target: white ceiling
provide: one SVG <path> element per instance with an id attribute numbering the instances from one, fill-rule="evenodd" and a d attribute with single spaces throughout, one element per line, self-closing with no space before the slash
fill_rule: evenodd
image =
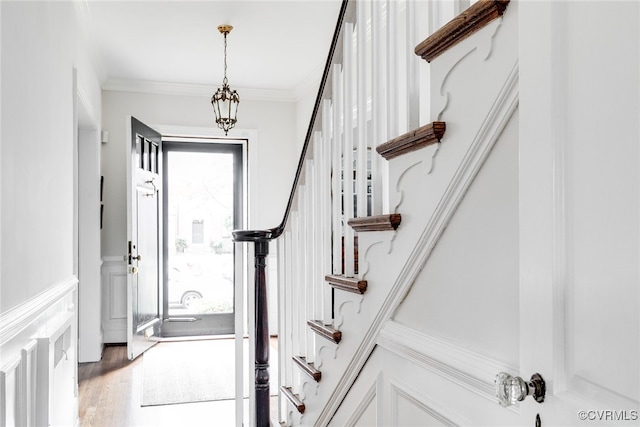
<path id="1" fill-rule="evenodd" d="M 244 89 L 249 96 L 261 93 L 280 93 L 282 97 L 294 99 L 312 85 L 317 85 L 326 57 L 340 6 L 341 0 L 247 0 L 155 1 L 84 0 L 82 8 L 85 32 L 94 46 L 103 78 L 103 88 L 142 88 L 163 90 L 169 88 L 193 94 L 211 90 L 220 85 L 223 77 L 223 37 L 216 28 L 221 24 L 229 24 L 235 27 L 228 37 L 228 65 L 227 76 L 232 89 Z"/>

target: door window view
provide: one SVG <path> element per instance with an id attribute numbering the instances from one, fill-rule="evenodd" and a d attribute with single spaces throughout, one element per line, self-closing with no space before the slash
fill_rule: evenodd
<path id="1" fill-rule="evenodd" d="M 234 259 L 231 232 L 234 227 L 234 161 L 232 153 L 167 151 L 167 211 L 164 216 L 168 222 L 166 240 L 168 244 L 166 261 L 167 275 L 167 298 L 170 317 L 182 315 L 232 313 L 234 293 Z"/>

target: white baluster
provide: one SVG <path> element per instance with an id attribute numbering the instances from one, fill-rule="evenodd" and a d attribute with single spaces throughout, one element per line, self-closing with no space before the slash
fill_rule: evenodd
<path id="1" fill-rule="evenodd" d="M 324 274 L 329 271 L 323 269 L 323 262 L 325 255 L 323 252 L 323 238 L 329 229 L 323 229 L 324 224 L 323 217 L 323 199 L 324 183 L 322 180 L 322 172 L 324 166 L 322 156 L 323 142 L 322 131 L 315 131 L 313 139 L 314 177 L 313 213 L 314 217 L 313 223 L 314 243 L 315 252 L 314 255 L 314 319 L 323 319 L 324 308 L 323 290 L 326 285 L 324 282 Z"/>
<path id="2" fill-rule="evenodd" d="M 399 105 L 400 83 L 398 65 L 401 63 L 400 58 L 400 53 L 398 47 L 398 39 L 399 32 L 397 26 L 397 1 L 390 1 L 386 4 L 387 20 L 386 30 L 387 46 L 387 85 L 388 90 L 387 94 L 388 108 L 387 112 L 388 116 L 388 127 L 387 138 L 393 138 L 399 135 Z"/>
<path id="3" fill-rule="evenodd" d="M 342 162 L 342 136 L 341 132 L 342 114 L 342 89 L 341 68 L 340 64 L 334 64 L 332 71 L 332 115 L 333 119 L 332 134 L 332 199 L 333 258 L 333 274 L 342 274 L 342 245 L 341 240 L 343 235 L 342 218 L 342 192 L 341 188 Z"/>
<path id="4" fill-rule="evenodd" d="M 458 15 L 465 10 L 471 5 L 471 1 L 469 0 L 455 0 L 454 3 L 454 11 L 456 17 Z"/>
<path id="5" fill-rule="evenodd" d="M 407 45 L 406 63 L 407 97 L 407 130 L 417 129 L 420 125 L 420 67 L 422 59 L 415 55 L 413 50 L 422 40 L 419 35 L 419 7 L 414 0 L 407 0 L 405 12 L 405 17 Z"/>
<path id="6" fill-rule="evenodd" d="M 291 330 L 292 348 L 293 355 L 298 356 L 303 354 L 303 348 L 301 342 L 302 329 L 306 326 L 306 321 L 303 319 L 301 311 L 299 277 L 300 271 L 300 264 L 301 252 L 299 237 L 299 212 L 297 210 L 292 212 L 290 220 L 291 222 L 291 260 L 292 258 L 291 270 L 292 283 L 291 290 L 291 304 L 289 308 L 292 312 L 292 326 Z M 294 369 L 292 372 L 292 382 L 290 385 L 295 389 L 300 379 L 299 370 Z M 299 202 L 299 192 L 298 194 L 298 204 Z"/>
<path id="7" fill-rule="evenodd" d="M 301 329 L 301 355 L 307 356 L 309 348 L 308 342 L 313 339 L 311 332 L 305 325 L 307 320 L 311 319 L 307 302 L 309 292 L 307 279 L 308 269 L 308 261 L 306 252 L 308 249 L 307 216 L 308 208 L 307 201 L 308 199 L 307 194 L 306 176 L 304 179 L 305 184 L 299 187 L 299 229 L 298 234 L 300 253 L 300 271 L 298 285 L 300 296 L 299 302 L 302 313 L 300 323 L 303 327 Z"/>
<path id="8" fill-rule="evenodd" d="M 307 159 L 305 169 L 305 233 L 305 280 L 301 285 L 305 287 L 306 291 L 305 299 L 307 319 L 316 320 L 315 313 L 315 290 L 317 281 L 315 269 L 316 245 L 314 233 L 315 226 L 314 219 L 314 192 L 315 188 L 314 171 L 314 161 L 311 159 Z M 307 332 L 306 355 L 307 361 L 313 362 L 315 351 L 315 341 L 313 333 L 310 328 L 306 328 Z"/>
<path id="9" fill-rule="evenodd" d="M 431 86 L 429 83 L 431 80 L 431 69 L 428 63 L 417 55 L 414 55 L 417 60 L 418 74 L 418 81 L 422 82 L 416 92 L 419 94 L 418 107 L 420 112 L 418 126 L 431 122 Z M 437 15 L 438 1 L 432 1 L 426 2 L 419 1 L 412 2 L 416 15 L 414 19 L 417 33 L 416 46 L 425 39 L 431 35 L 438 20 Z"/>
<path id="10" fill-rule="evenodd" d="M 373 1 L 372 6 L 372 59 L 373 63 L 372 70 L 372 110 L 373 132 L 372 143 L 374 148 L 387 141 L 387 74 L 386 13 L 386 1 Z M 383 213 L 384 199 L 382 180 L 383 171 L 381 170 L 384 163 L 380 161 L 380 156 L 376 153 L 371 156 L 372 190 L 372 214 L 377 215 Z"/>
<path id="11" fill-rule="evenodd" d="M 357 24 L 356 28 L 357 40 L 357 126 L 358 143 L 356 173 L 357 217 L 364 217 L 368 215 L 367 202 L 367 166 L 368 148 L 367 129 L 369 88 L 370 80 L 369 74 L 371 69 L 370 57 L 368 48 L 369 44 L 369 17 L 370 3 L 364 1 L 356 3 L 357 11 Z"/>
<path id="12" fill-rule="evenodd" d="M 322 103 L 322 133 L 323 137 L 322 146 L 322 177 L 319 184 L 322 190 L 322 199 L 319 209 L 322 213 L 322 221 L 321 230 L 323 231 L 322 248 L 322 276 L 332 272 L 331 241 L 331 221 L 332 217 L 331 196 L 331 189 L 332 181 L 331 177 L 332 157 L 331 116 L 331 102 L 325 99 Z M 321 318 L 328 324 L 330 322 L 332 315 L 331 287 L 324 285 L 322 289 L 323 310 Z"/>
<path id="13" fill-rule="evenodd" d="M 281 306 L 279 311 L 285 311 L 286 327 L 283 339 L 287 344 L 285 355 L 287 367 L 286 374 L 286 381 L 284 385 L 290 386 L 293 382 L 293 370 L 292 357 L 296 355 L 294 351 L 293 340 L 293 325 L 296 320 L 291 309 L 296 301 L 293 299 L 295 283 L 293 277 L 294 253 L 292 252 L 293 244 L 291 226 L 290 224 L 285 234 L 286 248 L 285 246 L 287 260 L 286 271 L 287 280 L 286 295 L 286 307 L 290 309 L 283 310 Z"/>
<path id="14" fill-rule="evenodd" d="M 343 222 L 344 232 L 344 275 L 347 277 L 354 277 L 354 234 L 353 229 L 346 223 L 354 216 L 353 193 L 353 172 L 354 168 L 353 159 L 353 151 L 354 147 L 353 136 L 353 104 L 354 80 L 353 76 L 355 68 L 353 58 L 353 23 L 344 23 L 343 30 L 343 53 L 344 103 L 344 126 L 343 133 L 344 137 L 343 156 L 343 190 L 344 218 Z"/>
<path id="15" fill-rule="evenodd" d="M 278 383 L 276 387 L 278 390 L 281 385 L 290 385 L 290 370 L 292 367 L 288 337 L 289 316 L 289 310 L 278 310 L 278 361 Z M 278 291 L 278 307 L 289 307 L 287 298 L 288 294 L 289 280 L 287 266 L 289 261 L 288 246 L 288 240 L 289 232 L 285 231 L 281 237 L 277 241 L 278 273 L 278 280 L 279 284 Z M 278 421 L 282 421 L 284 413 L 282 405 L 278 404 Z M 271 393 L 277 390 L 270 389 Z"/>
<path id="16" fill-rule="evenodd" d="M 443 26 L 455 17 L 459 12 L 455 12 L 460 8 L 459 0 L 437 0 L 435 5 L 434 12 L 438 13 L 435 17 L 434 26 L 433 30 L 434 32 Z"/>
<path id="17" fill-rule="evenodd" d="M 390 4 L 394 16 L 391 17 L 390 28 L 395 29 L 394 34 L 395 39 L 391 40 L 396 57 L 395 62 L 396 83 L 395 87 L 396 109 L 395 116 L 396 125 L 395 130 L 388 136 L 391 138 L 404 134 L 410 130 L 409 125 L 409 82 L 408 78 L 409 68 L 409 56 L 413 54 L 413 47 L 410 42 L 410 27 L 407 25 L 408 21 L 408 9 L 410 0 L 398 0 Z"/>

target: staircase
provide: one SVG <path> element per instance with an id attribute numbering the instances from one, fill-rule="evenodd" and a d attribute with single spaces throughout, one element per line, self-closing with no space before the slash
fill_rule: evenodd
<path id="1" fill-rule="evenodd" d="M 442 26 L 437 17 L 446 15 L 444 8 L 452 2 L 374 1 L 344 1 L 283 224 L 269 231 L 236 232 L 236 241 L 266 241 L 277 238 L 279 293 L 280 410 L 277 419 L 283 425 L 329 425 L 374 351 L 380 331 L 408 291 L 425 258 L 441 234 L 456 205 L 491 148 L 502 125 L 486 118 L 508 116 L 515 106 L 513 86 L 517 83 L 517 60 L 509 47 L 509 28 L 501 29 L 509 0 L 478 1 L 466 9 L 448 11 L 452 20 Z M 454 2 L 457 9 L 469 6 L 463 1 Z M 256 269 L 256 283 L 265 280 Z M 481 87 L 482 99 L 476 99 L 479 90 L 467 87 Z M 262 359 L 255 371 L 264 373 Z M 418 57 L 432 64 L 425 67 Z"/>

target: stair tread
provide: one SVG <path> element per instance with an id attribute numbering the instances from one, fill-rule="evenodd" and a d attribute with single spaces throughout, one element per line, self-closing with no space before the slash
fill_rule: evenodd
<path id="1" fill-rule="evenodd" d="M 364 294 L 367 288 L 367 280 L 361 280 L 355 277 L 348 277 L 341 275 L 325 275 L 325 281 L 329 283 L 332 287 L 353 293 Z"/>
<path id="2" fill-rule="evenodd" d="M 303 371 L 317 382 L 321 381 L 321 371 L 315 368 L 314 363 L 306 361 L 306 357 L 302 356 L 294 356 L 293 359 L 294 361 Z"/>
<path id="3" fill-rule="evenodd" d="M 300 400 L 299 395 L 293 394 L 291 387 L 281 386 L 280 389 L 283 394 L 296 409 L 299 413 L 303 414 L 305 411 L 305 404 Z"/>
<path id="4" fill-rule="evenodd" d="M 314 332 L 323 337 L 337 344 L 341 341 L 342 332 L 334 328 L 330 325 L 325 325 L 323 321 L 317 320 L 308 320 L 307 325 L 311 327 Z"/>
<path id="5" fill-rule="evenodd" d="M 359 217 L 353 218 L 348 221 L 348 225 L 357 232 L 378 231 L 396 230 L 401 221 L 401 214 L 386 214 L 382 215 L 363 217 Z"/>
<path id="6" fill-rule="evenodd" d="M 430 62 L 451 47 L 468 37 L 482 28 L 495 19 L 501 16 L 509 4 L 509 0 L 480 0 L 468 8 L 432 34 L 422 42 L 415 49 L 415 54 Z"/>
<path id="7" fill-rule="evenodd" d="M 439 142 L 442 138 L 446 130 L 446 122 L 436 121 L 423 126 L 382 144 L 377 147 L 375 150 L 387 160 L 397 157 L 404 154 L 433 144 Z"/>

